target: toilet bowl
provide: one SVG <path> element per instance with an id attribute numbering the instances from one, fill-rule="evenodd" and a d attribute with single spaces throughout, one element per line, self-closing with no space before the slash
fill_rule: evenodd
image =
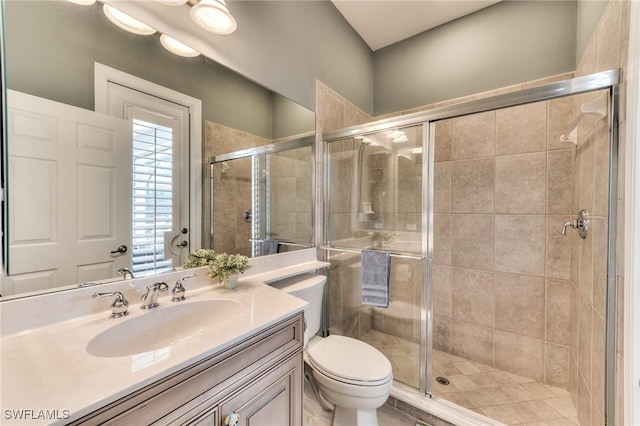
<path id="1" fill-rule="evenodd" d="M 376 409 L 382 406 L 389 396 L 393 379 L 391 363 L 380 351 L 364 342 L 344 336 L 334 335 L 323 338 L 315 335 L 320 326 L 322 300 L 326 276 L 305 274 L 280 281 L 271 285 L 309 302 L 309 306 L 305 310 L 305 317 L 307 324 L 305 332 L 305 362 L 311 369 L 320 394 L 335 407 L 333 426 L 378 426 Z"/>

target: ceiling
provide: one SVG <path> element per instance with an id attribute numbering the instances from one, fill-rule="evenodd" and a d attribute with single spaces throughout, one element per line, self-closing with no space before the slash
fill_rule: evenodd
<path id="1" fill-rule="evenodd" d="M 373 51 L 377 50 L 481 9 L 496 3 L 501 0 L 331 0 L 339 11 Z"/>

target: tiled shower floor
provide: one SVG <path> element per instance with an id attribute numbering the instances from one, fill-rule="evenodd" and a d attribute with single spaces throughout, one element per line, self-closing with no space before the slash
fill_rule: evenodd
<path id="1" fill-rule="evenodd" d="M 526 378 L 502 371 L 492 367 L 440 351 L 434 349 L 433 358 L 433 371 L 432 394 L 509 425 L 579 425 L 576 412 L 570 397 L 568 391 Z M 397 337 L 372 330 L 362 339 L 377 348 L 387 356 L 392 364 L 395 379 L 413 387 L 418 387 L 419 364 L 419 344 Z M 434 380 L 439 376 L 445 377 L 450 381 L 450 385 L 441 385 Z"/>

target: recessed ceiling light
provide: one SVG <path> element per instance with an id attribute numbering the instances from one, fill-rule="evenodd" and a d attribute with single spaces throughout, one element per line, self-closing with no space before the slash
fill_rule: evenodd
<path id="1" fill-rule="evenodd" d="M 160 41 L 163 47 L 172 53 L 180 56 L 187 57 L 195 57 L 200 55 L 200 52 L 192 48 L 173 38 L 166 35 L 165 33 L 160 36 Z"/>
<path id="2" fill-rule="evenodd" d="M 224 0 L 202 0 L 192 7 L 190 11 L 191 18 L 201 27 L 206 30 L 214 33 L 224 35 L 233 33 L 237 27 L 237 23 L 226 7 Z"/>
<path id="3" fill-rule="evenodd" d="M 150 35 L 156 33 L 155 29 L 107 4 L 104 4 L 103 11 L 109 20 L 120 28 L 133 33 L 143 35 Z"/>

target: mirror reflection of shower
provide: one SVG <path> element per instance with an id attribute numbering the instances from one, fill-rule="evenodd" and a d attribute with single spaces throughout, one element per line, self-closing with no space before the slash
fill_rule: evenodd
<path id="1" fill-rule="evenodd" d="M 210 247 L 219 252 L 234 253 L 257 256 L 309 247 L 313 240 L 312 218 L 313 206 L 313 170 L 314 166 L 313 147 L 313 137 L 305 137 L 218 155 L 211 158 L 211 224 Z"/>

